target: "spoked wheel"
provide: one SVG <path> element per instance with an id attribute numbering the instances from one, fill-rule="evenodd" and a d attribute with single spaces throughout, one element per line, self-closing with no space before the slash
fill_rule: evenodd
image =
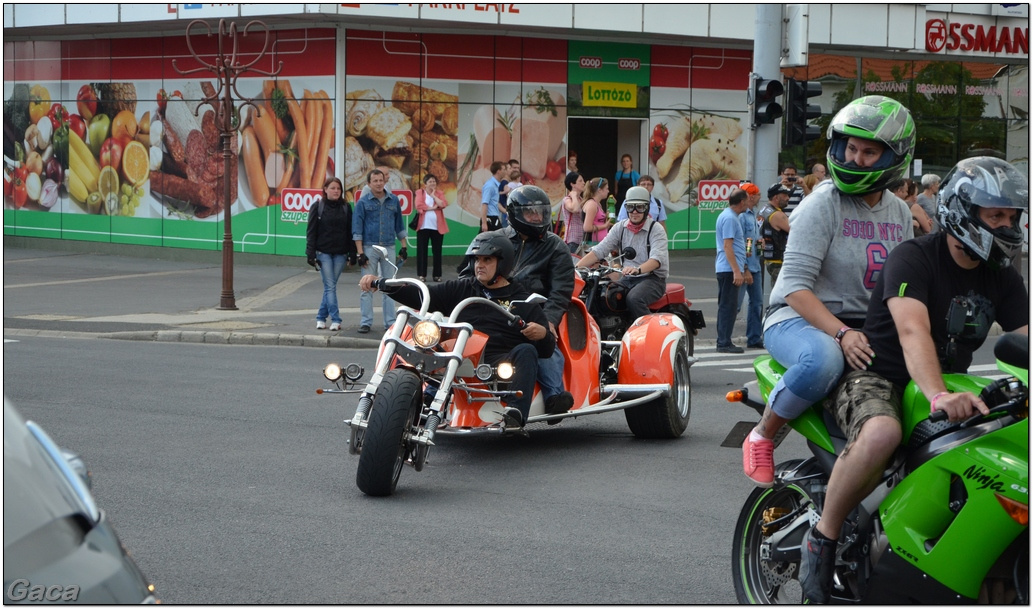
<path id="1" fill-rule="evenodd" d="M 386 373 L 375 395 L 363 441 L 356 477 L 357 486 L 363 493 L 373 496 L 387 496 L 394 492 L 403 466 L 409 457 L 411 438 L 417 431 L 422 404 L 422 384 L 419 376 L 409 370 L 395 369 Z"/>
<path id="2" fill-rule="evenodd" d="M 792 482 L 779 488 L 757 488 L 750 495 L 741 512 L 734 531 L 732 556 L 733 580 L 738 603 L 755 604 L 800 604 L 802 600 L 802 589 L 798 581 L 801 544 L 805 533 L 817 518 L 818 510 L 813 499 L 803 487 Z M 797 467 L 802 461 L 795 461 L 778 466 L 781 471 Z M 809 486 L 828 482 L 812 478 L 807 481 Z"/>
<path id="3" fill-rule="evenodd" d="M 674 348 L 675 355 L 674 366 L 674 382 L 671 390 L 667 395 L 647 403 L 624 410 L 629 428 L 636 437 L 647 439 L 673 439 L 681 436 L 687 427 L 691 412 L 691 386 L 690 369 L 685 342 L 688 338 L 682 338 Z"/>

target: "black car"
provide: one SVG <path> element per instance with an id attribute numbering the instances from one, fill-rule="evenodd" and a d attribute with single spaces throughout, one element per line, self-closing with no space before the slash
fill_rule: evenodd
<path id="1" fill-rule="evenodd" d="M 45 432 L 33 422 L 27 422 L 4 398 L 4 603 L 39 603 L 70 602 L 88 604 L 156 603 L 153 588 L 127 553 L 102 511 L 96 505 L 89 488 L 89 479 L 81 460 L 73 454 L 61 451 Z"/>

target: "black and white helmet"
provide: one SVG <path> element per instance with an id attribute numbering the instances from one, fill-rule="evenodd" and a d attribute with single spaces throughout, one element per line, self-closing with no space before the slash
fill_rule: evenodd
<path id="1" fill-rule="evenodd" d="M 938 196 L 937 219 L 943 229 L 962 243 L 971 257 L 983 260 L 992 269 L 1007 268 L 1021 252 L 1023 239 L 1021 219 L 1029 204 L 1028 179 L 1008 162 L 992 157 L 975 157 L 960 161 L 944 178 Z M 1019 210 L 1011 225 L 991 228 L 980 219 L 979 208 L 1010 208 Z"/>

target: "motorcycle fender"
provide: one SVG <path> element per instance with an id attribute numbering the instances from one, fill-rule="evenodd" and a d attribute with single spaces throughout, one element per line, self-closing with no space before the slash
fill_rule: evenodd
<path id="1" fill-rule="evenodd" d="M 565 387 L 574 397 L 574 405 L 570 410 L 576 410 L 597 402 L 599 398 L 600 343 L 601 337 L 597 323 L 589 314 L 583 302 L 575 299 L 571 303 L 566 314 L 562 317 L 558 330 L 560 336 L 559 348 L 565 360 L 563 374 Z"/>
<path id="2" fill-rule="evenodd" d="M 622 338 L 618 374 L 618 382 L 622 384 L 664 384 L 673 386 L 675 357 L 680 344 L 686 333 L 684 325 L 677 315 L 666 313 L 656 313 L 640 317 L 633 322 Z"/>

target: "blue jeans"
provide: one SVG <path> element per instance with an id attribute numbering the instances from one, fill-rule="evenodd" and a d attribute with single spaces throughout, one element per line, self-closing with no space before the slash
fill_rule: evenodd
<path id="1" fill-rule="evenodd" d="M 537 379 L 540 385 L 543 399 L 547 399 L 552 396 L 557 395 L 565 391 L 563 376 L 565 359 L 557 345 L 551 357 L 549 358 L 539 358 Z"/>
<path id="2" fill-rule="evenodd" d="M 347 254 L 329 254 L 316 251 L 316 258 L 320 264 L 320 273 L 324 289 L 321 303 L 316 316 L 317 321 L 325 321 L 329 317 L 332 323 L 342 323 L 338 305 L 337 284 L 346 263 Z"/>
<path id="3" fill-rule="evenodd" d="M 749 285 L 744 283 L 740 288 L 738 298 L 737 311 L 741 310 L 744 299 L 748 294 L 749 300 L 746 317 L 747 324 L 746 329 L 747 345 L 758 344 L 763 338 L 762 334 L 763 300 L 763 296 L 762 271 L 752 272 L 753 283 Z"/>
<path id="4" fill-rule="evenodd" d="M 373 274 L 383 278 L 392 278 L 393 268 L 387 263 L 392 261 L 384 259 L 378 251 L 370 245 L 364 247 L 364 251 L 369 261 L 367 265 L 361 269 L 362 275 Z M 360 295 L 360 326 L 372 327 L 373 321 L 373 297 L 372 292 L 362 291 Z M 382 302 L 382 309 L 385 329 L 395 322 L 395 303 L 388 295 L 381 294 Z M 394 244 L 387 246 L 389 256 L 394 256 Z"/>
<path id="5" fill-rule="evenodd" d="M 764 334 L 765 346 L 773 358 L 787 369 L 770 394 L 768 402 L 773 411 L 780 417 L 791 420 L 796 418 L 812 404 L 822 399 L 835 387 L 844 371 L 845 361 L 839 344 L 828 334 L 813 327 L 800 316 L 771 325 Z"/>
<path id="6" fill-rule="evenodd" d="M 732 345 L 731 335 L 734 328 L 738 299 L 739 287 L 734 285 L 734 276 L 732 272 L 716 272 L 719 288 L 717 322 L 717 347 L 727 347 Z"/>

